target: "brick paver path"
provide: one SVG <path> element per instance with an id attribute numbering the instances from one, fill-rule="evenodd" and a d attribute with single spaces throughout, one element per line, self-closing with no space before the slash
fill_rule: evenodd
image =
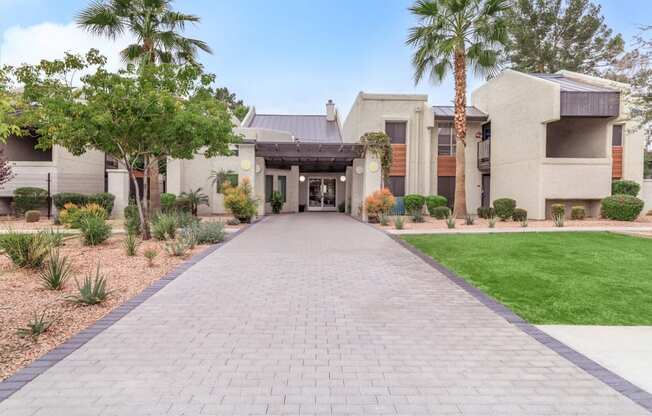
<path id="1" fill-rule="evenodd" d="M 379 231 L 339 214 L 305 214 L 273 217 L 255 226 L 203 260 L 111 327 L 0 404 L 0 415 L 82 416 L 299 414 L 372 415 L 381 414 L 428 415 L 647 415 L 643 409 L 524 334 Z"/>

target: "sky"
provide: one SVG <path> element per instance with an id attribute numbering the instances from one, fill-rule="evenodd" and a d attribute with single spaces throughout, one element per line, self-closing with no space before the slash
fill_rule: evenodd
<path id="1" fill-rule="evenodd" d="M 426 81 L 414 86 L 410 48 L 405 45 L 407 30 L 416 23 L 407 10 L 411 0 L 331 0 L 320 2 L 296 0 L 176 0 L 173 7 L 180 11 L 199 15 L 202 20 L 199 25 L 187 28 L 186 35 L 206 41 L 214 51 L 214 55 L 200 54 L 200 60 L 206 70 L 217 75 L 218 85 L 227 87 L 260 113 L 324 114 L 327 99 L 333 99 L 342 115 L 348 112 L 358 92 L 427 93 L 431 104 L 448 105 L 452 103 L 454 91 L 452 77 L 437 86 Z M 121 64 L 117 53 L 127 43 L 127 39 L 112 41 L 85 33 L 74 25 L 75 15 L 89 4 L 91 0 L 0 0 L 0 64 L 36 63 L 43 58 L 53 59 L 61 57 L 65 51 L 84 52 L 93 46 L 109 57 L 110 68 L 117 69 Z M 652 0 L 599 0 L 608 25 L 630 41 L 640 25 L 652 24 Z M 483 80 L 470 77 L 470 90 L 480 85 Z"/>

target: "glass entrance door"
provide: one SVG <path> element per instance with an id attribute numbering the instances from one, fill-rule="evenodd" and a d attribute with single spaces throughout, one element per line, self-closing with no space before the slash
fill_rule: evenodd
<path id="1" fill-rule="evenodd" d="M 317 211 L 324 210 L 336 210 L 336 178 L 326 177 L 312 177 L 308 179 L 308 209 Z"/>

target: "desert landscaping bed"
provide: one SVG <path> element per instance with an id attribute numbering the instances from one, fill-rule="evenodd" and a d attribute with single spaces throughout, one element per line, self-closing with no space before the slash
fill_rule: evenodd
<path id="1" fill-rule="evenodd" d="M 633 227 L 648 228 L 652 227 L 652 216 L 641 216 L 634 221 L 618 221 L 595 218 L 588 218 L 581 220 L 576 220 L 566 219 L 564 223 L 564 227 L 603 227 L 607 228 L 611 227 L 618 228 Z M 448 229 L 446 220 L 429 217 L 424 217 L 424 222 L 420 223 L 413 223 L 408 216 L 405 216 L 404 230 L 431 230 Z M 461 230 L 466 229 L 489 229 L 489 224 L 487 219 L 475 218 L 473 225 L 466 225 L 464 219 L 457 219 L 455 229 Z M 553 220 L 528 220 L 527 228 L 556 228 Z M 498 220 L 495 224 L 495 228 L 522 228 L 521 223 L 516 221 L 502 221 Z M 393 218 L 391 216 L 388 226 L 375 225 L 383 229 L 394 229 Z"/>
<path id="2" fill-rule="evenodd" d="M 126 255 L 124 245 L 125 235 L 114 235 L 104 243 L 96 246 L 84 246 L 78 237 L 68 237 L 60 250 L 61 254 L 69 257 L 74 271 L 74 278 L 80 281 L 99 264 L 101 272 L 108 280 L 108 289 L 113 291 L 108 300 L 101 304 L 89 306 L 80 306 L 69 301 L 67 297 L 77 292 L 76 282 L 72 278 L 61 291 L 45 290 L 38 280 L 38 270 L 16 268 L 6 256 L 0 256 L 0 380 L 3 380 L 85 328 L 137 294 L 180 264 L 186 259 L 207 249 L 208 245 L 197 246 L 182 257 L 174 257 L 165 252 L 162 242 L 152 241 L 139 244 L 138 255 L 131 257 Z M 18 329 L 24 327 L 33 319 L 35 313 L 46 311 L 47 318 L 56 320 L 47 331 L 34 340 L 30 337 L 21 338 L 17 333 Z M 142 253 L 148 249 L 155 249 L 158 253 L 151 268 Z"/>

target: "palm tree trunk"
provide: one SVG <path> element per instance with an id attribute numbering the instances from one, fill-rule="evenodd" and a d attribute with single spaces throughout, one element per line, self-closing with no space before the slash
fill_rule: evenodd
<path id="1" fill-rule="evenodd" d="M 465 178 L 465 158 L 466 136 L 466 73 L 465 52 L 463 49 L 456 51 L 454 59 L 455 81 L 455 104 L 454 125 L 456 133 L 456 169 L 454 207 L 453 214 L 455 218 L 465 218 L 467 214 L 466 201 Z"/>

